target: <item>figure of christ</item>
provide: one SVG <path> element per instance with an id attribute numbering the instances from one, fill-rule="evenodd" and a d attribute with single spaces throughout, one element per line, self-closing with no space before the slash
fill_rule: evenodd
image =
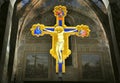
<path id="1" fill-rule="evenodd" d="M 62 59 L 62 52 L 64 49 L 64 31 L 63 27 L 59 27 L 61 26 L 57 27 L 56 27 L 55 31 L 57 32 L 57 40 L 56 47 L 56 51 L 58 58 L 58 63 L 62 63 L 63 62 Z"/>
<path id="2" fill-rule="evenodd" d="M 62 52 L 64 49 L 64 33 L 75 32 L 76 30 L 76 29 L 68 31 L 65 32 L 63 27 L 62 26 L 58 26 L 54 28 L 56 29 L 53 31 L 45 29 L 44 30 L 50 33 L 57 33 L 57 39 L 56 48 L 56 52 L 58 59 L 58 64 L 62 64 L 63 63 L 62 56 Z"/>

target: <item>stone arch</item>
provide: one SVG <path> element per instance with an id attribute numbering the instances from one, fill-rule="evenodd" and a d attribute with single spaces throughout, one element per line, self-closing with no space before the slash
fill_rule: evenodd
<path id="1" fill-rule="evenodd" d="M 13 6 L 15 5 L 14 4 L 10 5 L 13 7 L 12 10 L 14 7 Z M 15 45 L 11 45 L 14 47 L 15 47 Z M 14 55 L 14 51 L 12 54 Z M 113 36 L 115 36 L 114 34 Z M 16 0 L 14 0 L 14 1 L 15 1 Z M 11 12 L 11 14 L 12 14 L 12 13 Z M 9 45 L 8 46 L 9 48 Z M 118 65 L 118 67 L 119 67 L 119 66 Z"/>
<path id="2" fill-rule="evenodd" d="M 78 14 L 76 14 L 80 17 L 83 17 L 81 18 L 82 19 L 78 18 L 78 20 L 80 20 L 80 22 L 75 21 L 77 22 L 75 22 L 76 24 L 75 25 L 79 24 L 81 22 L 81 23 L 85 23 L 84 22 L 90 26 L 90 27 L 94 27 L 92 28 L 91 29 L 93 30 L 91 31 L 96 31 L 97 29 L 98 33 L 95 35 L 99 35 L 100 34 L 99 31 L 101 32 L 104 33 L 102 31 L 104 31 L 102 28 L 101 31 L 99 29 L 99 28 L 103 27 L 99 24 L 101 24 L 99 20 L 94 20 L 99 18 L 97 18 L 97 14 L 96 16 L 94 12 L 95 11 L 89 11 L 89 13 L 93 14 L 96 18 L 93 17 L 94 16 L 89 17 L 90 16 L 85 13 L 87 12 L 83 12 L 85 11 L 80 9 L 82 11 L 78 11 L 80 10 L 76 8 L 76 9 L 70 11 L 78 12 L 81 12 Z M 22 21 L 24 22 L 20 24 L 23 24 L 23 26 L 19 28 L 23 28 L 19 31 L 22 32 L 18 35 L 21 36 L 17 38 L 19 38 L 18 41 L 22 39 L 20 38 L 25 38 L 23 37 L 24 35 L 23 34 L 29 31 L 29 28 L 26 28 L 31 26 L 29 23 L 27 27 L 27 23 L 31 21 L 30 20 L 29 16 L 31 16 L 31 20 L 33 21 L 34 15 L 33 15 L 36 9 L 37 11 L 37 8 L 34 9 L 33 7 L 33 10 L 30 10 L 29 14 L 28 12 L 27 15 L 23 18 L 26 18 Z M 42 24 L 43 21 L 43 24 L 45 20 L 43 19 L 42 18 L 42 17 L 46 17 L 47 19 L 47 14 L 44 12 L 41 18 L 42 19 L 39 19 Z M 36 3 L 34 7 L 40 7 L 37 5 L 40 4 L 40 0 L 37 4 Z M 70 13 L 67 14 L 69 15 L 71 15 L 75 18 L 73 19 L 77 19 L 76 17 L 74 17 L 72 12 Z M 107 44 L 106 42 L 108 41 L 102 41 L 103 42 L 99 41 L 97 42 L 101 42 L 102 45 L 103 43 L 104 42 Z M 50 8 L 54 9 L 52 8 L 54 6 L 52 6 L 50 7 L 49 8 L 50 12 L 52 10 Z M 94 25 L 95 26 L 98 25 L 101 27 L 96 27 L 95 29 Z M 100 38 L 104 37 L 102 38 L 106 38 L 103 36 L 106 34 L 102 35 L 102 37 L 100 37 Z M 52 23 L 56 23 L 54 22 L 51 20 Z M 67 8 L 70 10 L 69 7 Z M 92 17 L 94 18 L 92 19 L 91 20 Z M 50 17 L 53 18 L 55 17 Z M 84 1 L 83 3 L 85 3 Z M 36 14 L 35 16 L 37 16 Z M 36 19 L 35 20 L 36 22 Z M 84 20 L 85 19 L 87 20 Z M 90 22 L 87 22 L 88 21 Z M 96 21 L 98 22 L 95 22 Z M 90 25 L 91 24 L 93 25 Z"/>

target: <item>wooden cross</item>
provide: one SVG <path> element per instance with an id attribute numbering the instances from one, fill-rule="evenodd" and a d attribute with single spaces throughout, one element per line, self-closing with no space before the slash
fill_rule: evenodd
<path id="1" fill-rule="evenodd" d="M 54 11 L 53 11 L 56 18 L 56 24 L 53 26 L 46 26 L 42 24 L 34 24 L 30 30 L 31 30 L 31 34 L 34 36 L 38 36 L 37 37 L 45 35 L 43 34 L 48 34 L 52 36 L 52 47 L 50 51 L 50 53 L 52 56 L 53 57 L 56 59 L 56 73 L 65 73 L 65 59 L 68 58 L 71 53 L 71 50 L 69 48 L 69 36 L 72 35 L 77 35 L 79 37 L 88 37 L 89 35 L 90 30 L 88 26 L 87 25 L 83 25 L 83 24 L 75 26 L 76 27 L 72 26 L 66 26 L 64 20 L 65 22 L 65 17 L 67 14 L 67 10 L 65 6 L 59 5 L 60 6 L 55 6 L 54 9 Z"/>

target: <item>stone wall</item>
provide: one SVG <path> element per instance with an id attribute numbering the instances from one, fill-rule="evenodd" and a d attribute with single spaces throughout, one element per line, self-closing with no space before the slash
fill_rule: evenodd
<path id="1" fill-rule="evenodd" d="M 1 54 L 2 48 L 4 35 L 5 30 L 6 26 L 7 15 L 9 2 L 7 1 L 0 0 L 0 56 Z"/>

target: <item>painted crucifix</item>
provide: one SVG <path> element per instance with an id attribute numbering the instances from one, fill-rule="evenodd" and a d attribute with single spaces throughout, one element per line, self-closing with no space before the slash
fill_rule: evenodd
<path id="1" fill-rule="evenodd" d="M 83 24 L 75 26 L 76 27 L 72 26 L 66 26 L 64 22 L 65 21 L 65 17 L 67 14 L 67 10 L 65 6 L 59 5 L 60 6 L 55 6 L 54 9 L 54 11 L 53 11 L 56 18 L 56 24 L 53 26 L 46 26 L 42 24 L 34 24 L 31 29 L 30 29 L 33 36 L 37 36 L 37 37 L 45 35 L 43 34 L 48 34 L 52 36 L 52 47 L 50 51 L 50 53 L 52 56 L 53 57 L 56 59 L 56 73 L 65 73 L 65 59 L 68 58 L 71 53 L 71 50 L 69 48 L 69 36 L 72 35 L 77 35 L 79 37 L 88 37 L 90 32 L 90 30 L 88 26 L 87 25 L 83 25 Z"/>

